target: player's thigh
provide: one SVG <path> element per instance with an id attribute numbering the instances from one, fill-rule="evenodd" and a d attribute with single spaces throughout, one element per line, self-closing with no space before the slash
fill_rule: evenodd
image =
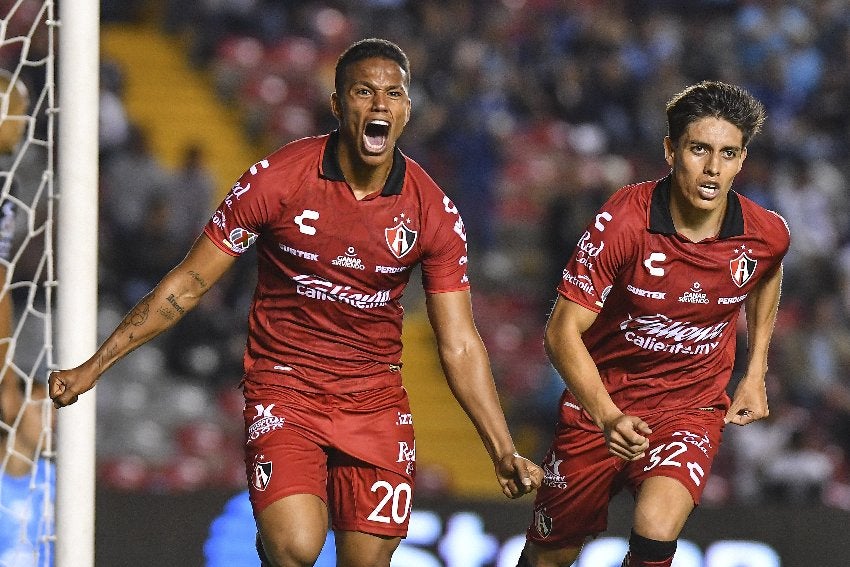
<path id="1" fill-rule="evenodd" d="M 689 492 L 695 504 L 699 502 L 720 444 L 723 426 L 723 416 L 718 412 L 709 412 L 697 410 L 690 410 L 662 417 L 656 421 L 647 420 L 653 430 L 648 451 L 642 459 L 628 464 L 628 481 L 631 487 L 638 487 L 648 478 L 659 476 L 673 478 L 679 481 Z"/>
<path id="2" fill-rule="evenodd" d="M 312 494 L 327 504 L 327 445 L 328 430 L 332 428 L 327 417 L 327 410 L 303 393 L 288 389 L 258 388 L 246 393 L 246 405 L 244 413 L 246 431 L 245 462 L 249 493 L 255 516 L 267 506 L 288 496 L 299 494 Z"/>
<path id="3" fill-rule="evenodd" d="M 659 541 L 671 541 L 677 538 L 694 507 L 693 499 L 687 488 L 679 480 L 669 477 L 657 476 L 646 479 L 641 485 L 637 495 L 634 515 L 633 528 L 639 534 L 647 538 Z"/>
<path id="4" fill-rule="evenodd" d="M 335 531 L 335 540 L 337 555 L 337 567 L 386 567 L 390 565 L 392 555 L 401 541 L 400 537 L 383 536 L 351 531 Z"/>
<path id="5" fill-rule="evenodd" d="M 585 540 L 607 530 L 607 512 L 611 496 L 617 492 L 621 485 L 617 475 L 624 462 L 609 454 L 603 436 L 598 432 L 581 429 L 567 425 L 558 428 L 555 438 L 543 461 L 544 480 L 535 497 L 532 520 L 526 534 L 528 541 L 555 554 L 561 549 L 580 548 Z"/>
<path id="6" fill-rule="evenodd" d="M 335 531 L 361 532 L 378 536 L 401 537 L 406 536 L 412 503 L 415 477 L 415 443 L 407 396 L 402 388 L 389 388 L 350 396 L 340 408 L 336 417 L 338 434 L 335 438 L 335 449 L 329 457 L 328 466 L 332 526 Z"/>
<path id="7" fill-rule="evenodd" d="M 642 536 L 660 540 L 675 539 L 693 508 L 699 502 L 720 444 L 723 425 L 723 419 L 719 412 L 692 410 L 668 416 L 650 424 L 653 430 L 649 449 L 644 458 L 628 465 L 628 482 L 636 494 L 635 528 Z"/>
<path id="8" fill-rule="evenodd" d="M 276 501 L 263 508 L 255 517 L 266 555 L 280 565 L 312 565 L 320 554 L 326 538 L 328 529 L 328 511 L 326 505 L 319 497 L 309 494 L 295 494 Z"/>

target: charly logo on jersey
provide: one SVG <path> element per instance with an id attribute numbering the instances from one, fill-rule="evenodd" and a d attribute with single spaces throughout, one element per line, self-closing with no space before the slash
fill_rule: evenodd
<path id="1" fill-rule="evenodd" d="M 298 215 L 293 218 L 294 222 L 299 226 L 299 231 L 304 234 L 312 236 L 316 235 L 317 231 L 316 227 L 311 225 L 309 221 L 317 221 L 320 217 L 319 212 L 309 209 L 305 209 Z"/>
<path id="2" fill-rule="evenodd" d="M 355 248 L 353 246 L 349 246 L 344 254 L 339 256 L 331 262 L 334 266 L 360 270 L 364 270 L 366 269 L 361 260 L 357 255 Z"/>
<path id="3" fill-rule="evenodd" d="M 730 272 L 733 281 L 739 288 L 743 286 L 753 277 L 758 261 L 747 255 L 753 253 L 752 249 L 748 249 L 743 245 L 735 249 L 736 257 L 730 261 Z"/>
<path id="4" fill-rule="evenodd" d="M 702 290 L 700 282 L 694 282 L 689 291 L 684 292 L 683 295 L 678 298 L 678 301 L 683 303 L 702 304 L 708 304 L 709 300 L 707 294 Z"/>
<path id="5" fill-rule="evenodd" d="M 653 252 L 644 260 L 643 264 L 650 275 L 657 277 L 661 277 L 665 275 L 665 269 L 656 265 L 666 260 L 666 254 L 658 252 Z"/>
<path id="6" fill-rule="evenodd" d="M 417 239 L 418 231 L 412 230 L 408 225 L 413 221 L 402 212 L 399 216 L 394 217 L 393 222 L 397 223 L 394 227 L 385 229 L 385 240 L 390 250 L 396 258 L 401 258 L 407 254 L 413 247 Z"/>
<path id="7" fill-rule="evenodd" d="M 253 487 L 259 491 L 264 491 L 268 488 L 272 475 L 273 465 L 271 461 L 265 461 L 265 455 L 260 454 L 256 456 L 253 465 L 253 471 L 251 481 Z"/>
<path id="8" fill-rule="evenodd" d="M 240 227 L 238 227 L 231 230 L 225 244 L 235 252 L 237 253 L 241 253 L 248 249 L 254 242 L 257 238 L 257 234 Z"/>
<path id="9" fill-rule="evenodd" d="M 276 404 L 270 404 L 266 406 L 259 404 L 254 406 L 256 413 L 251 424 L 248 429 L 248 439 L 255 440 L 261 436 L 284 427 L 285 421 L 283 417 L 276 416 L 272 414 L 272 410 Z"/>
<path id="10" fill-rule="evenodd" d="M 567 481 L 566 477 L 561 475 L 559 469 L 563 459 L 558 459 L 554 451 L 551 454 L 549 459 L 543 463 L 543 472 L 544 470 L 543 484 L 550 487 L 560 489 L 567 489 Z"/>

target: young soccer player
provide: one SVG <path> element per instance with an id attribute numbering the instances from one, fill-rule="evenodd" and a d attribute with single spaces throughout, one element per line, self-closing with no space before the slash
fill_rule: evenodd
<path id="1" fill-rule="evenodd" d="M 487 355 L 474 323 L 471 308 L 464 226 L 457 209 L 422 168 L 395 146 L 410 116 L 410 71 L 407 57 L 397 45 L 377 38 L 354 43 L 338 59 L 331 105 L 340 127 L 331 134 L 294 141 L 250 167 L 234 185 L 185 259 L 142 300 L 90 359 L 75 369 L 52 373 L 49 392 L 58 408 L 74 402 L 117 360 L 179 321 L 250 246 L 257 247 L 258 282 L 249 316 L 243 387 L 245 398 L 246 464 L 250 496 L 261 537 L 258 548 L 265 564 L 281 567 L 312 565 L 326 538 L 329 511 L 340 564 L 349 567 L 386 567 L 408 525 L 416 469 L 413 421 L 401 377 L 402 294 L 415 265 L 420 264 L 427 308 L 447 382 L 482 438 L 505 496 L 517 497 L 538 487 L 543 471 L 517 454 L 496 394 Z"/>
<path id="2" fill-rule="evenodd" d="M 544 337 L 549 358 L 566 382 L 556 432 L 544 463 L 544 482 L 538 492 L 520 567 L 569 567 L 577 557 L 585 540 L 605 530 L 610 497 L 624 487 L 634 493 L 636 505 L 625 567 L 670 567 L 680 532 L 703 492 L 726 422 L 744 426 L 768 415 L 765 381 L 768 348 L 778 307 L 783 257 L 789 247 L 789 234 L 783 219 L 730 189 L 747 156 L 747 145 L 765 121 L 763 106 L 742 88 L 710 80 L 687 87 L 667 104 L 668 133 L 663 146 L 670 173 L 664 179 L 627 186 L 615 193 L 591 220 L 564 271 Z M 726 392 L 733 368 L 737 319 L 742 305 L 745 309 L 749 344 L 747 369 L 731 400 Z"/>

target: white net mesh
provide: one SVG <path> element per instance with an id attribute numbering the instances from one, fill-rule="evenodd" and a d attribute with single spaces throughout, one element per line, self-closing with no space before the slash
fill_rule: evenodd
<path id="1" fill-rule="evenodd" d="M 0 364 L 0 556 L 0 566 L 19 567 L 52 565 L 54 473 L 52 463 L 52 407 L 46 396 L 47 369 L 52 367 L 51 295 L 53 284 L 53 217 L 54 3 L 49 0 L 0 0 Z"/>

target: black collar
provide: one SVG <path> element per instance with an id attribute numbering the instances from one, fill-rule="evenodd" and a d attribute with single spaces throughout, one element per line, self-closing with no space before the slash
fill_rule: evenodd
<path id="1" fill-rule="evenodd" d="M 670 193 L 672 185 L 671 177 L 669 175 L 659 181 L 653 190 L 650 209 L 649 230 L 656 233 L 672 235 L 676 233 L 670 210 Z M 738 194 L 730 189 L 727 200 L 727 205 L 720 231 L 718 237 L 720 239 L 744 235 L 744 222 L 742 209 Z"/>
<path id="2" fill-rule="evenodd" d="M 339 130 L 334 130 L 330 135 L 323 154 L 320 175 L 324 178 L 335 181 L 345 182 L 346 180 L 340 166 L 337 155 L 337 150 L 339 142 Z M 397 146 L 393 149 L 393 163 L 389 175 L 381 192 L 381 196 L 401 195 L 406 169 L 406 161 L 404 156 Z"/>

